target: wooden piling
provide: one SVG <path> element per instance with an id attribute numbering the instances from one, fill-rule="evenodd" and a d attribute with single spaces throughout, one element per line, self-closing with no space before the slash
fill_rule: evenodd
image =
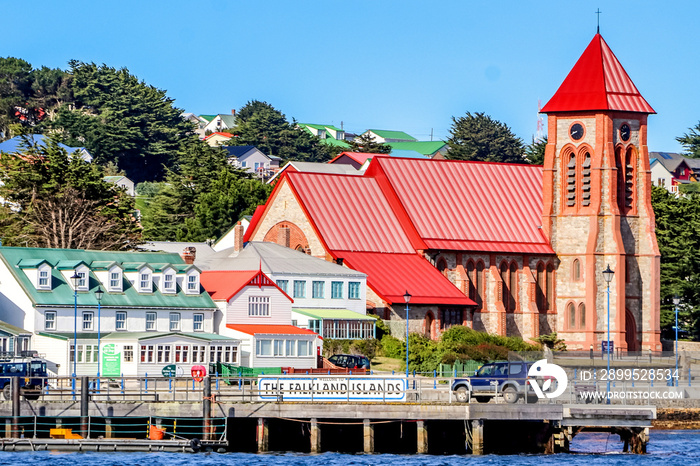
<path id="1" fill-rule="evenodd" d="M 269 447 L 269 441 L 268 434 L 269 436 L 267 420 L 264 418 L 258 418 L 257 431 L 257 445 L 258 453 L 263 453 L 268 451 Z"/>
<path id="2" fill-rule="evenodd" d="M 364 441 L 363 443 L 364 447 L 363 449 L 364 453 L 374 453 L 374 427 L 371 423 L 369 419 L 363 419 L 363 437 Z"/>
<path id="3" fill-rule="evenodd" d="M 476 419 L 471 421 L 471 435 L 472 439 L 471 443 L 473 455 L 484 455 L 484 421 L 481 419 Z"/>
<path id="4" fill-rule="evenodd" d="M 321 453 L 321 432 L 316 418 L 312 418 L 310 425 L 310 444 L 311 442 L 310 449 L 311 453 Z"/>
<path id="5" fill-rule="evenodd" d="M 427 454 L 428 450 L 428 434 L 427 429 L 423 420 L 419 420 L 416 422 L 417 432 L 417 454 Z"/>

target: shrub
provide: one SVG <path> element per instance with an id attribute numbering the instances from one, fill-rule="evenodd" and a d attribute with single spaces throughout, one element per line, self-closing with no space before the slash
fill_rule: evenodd
<path id="1" fill-rule="evenodd" d="M 371 360 L 376 356 L 379 345 L 379 342 L 375 339 L 370 339 L 368 340 L 354 340 L 350 345 L 350 354 L 356 354 L 363 355 Z"/>
<path id="2" fill-rule="evenodd" d="M 388 334 L 387 334 L 382 337 L 381 342 L 381 352 L 384 356 L 392 358 L 401 358 L 404 354 L 404 343 L 396 338 Z"/>

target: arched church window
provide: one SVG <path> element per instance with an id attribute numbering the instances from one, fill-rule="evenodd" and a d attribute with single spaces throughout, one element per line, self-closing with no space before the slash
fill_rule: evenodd
<path id="1" fill-rule="evenodd" d="M 572 329 L 576 327 L 576 309 L 573 303 L 571 303 L 571 302 L 567 304 L 567 311 L 566 315 L 568 320 L 568 327 Z"/>
<path id="2" fill-rule="evenodd" d="M 518 302 L 517 295 L 517 265 L 514 261 L 510 264 L 509 277 L 509 281 L 510 301 L 508 309 L 511 312 L 515 311 L 517 307 Z"/>
<path id="3" fill-rule="evenodd" d="M 584 329 L 586 325 L 586 312 L 585 305 L 584 303 L 580 303 L 578 307 L 579 319 L 579 328 Z"/>
<path id="4" fill-rule="evenodd" d="M 505 310 L 508 311 L 509 297 L 509 284 L 508 275 L 509 269 L 507 261 L 503 261 L 500 266 L 501 283 L 502 285 L 501 290 L 501 294 L 500 299 L 503 305 Z"/>
<path id="5" fill-rule="evenodd" d="M 566 184 L 567 188 L 566 195 L 566 207 L 575 207 L 576 203 L 576 194 L 577 190 L 576 181 L 576 156 L 572 151 L 568 156 L 568 160 L 566 168 Z"/>
<path id="6" fill-rule="evenodd" d="M 484 283 L 484 272 L 485 266 L 483 261 L 478 261 L 476 266 L 475 295 L 475 299 L 474 299 L 477 304 L 477 309 L 483 309 L 485 300 Z"/>
<path id="7" fill-rule="evenodd" d="M 545 266 L 542 262 L 537 265 L 536 278 L 536 304 L 539 312 L 546 312 L 546 281 Z"/>
<path id="8" fill-rule="evenodd" d="M 626 152 L 625 159 L 625 176 L 624 185 L 625 189 L 624 194 L 624 199 L 625 211 L 629 211 L 632 210 L 634 202 L 634 184 L 635 172 L 634 168 L 636 162 L 636 158 L 632 147 L 629 147 Z"/>
<path id="9" fill-rule="evenodd" d="M 623 158 L 622 149 L 621 147 L 617 147 L 615 151 L 615 164 L 617 171 L 617 204 L 619 209 L 621 213 L 625 213 L 625 200 L 624 202 L 625 194 L 625 170 L 622 158 Z"/>
<path id="10" fill-rule="evenodd" d="M 476 293 L 476 271 L 474 263 L 471 259 L 467 263 L 468 290 L 468 297 L 475 301 Z"/>
<path id="11" fill-rule="evenodd" d="M 577 282 L 581 280 L 581 264 L 579 259 L 574 259 L 572 266 L 572 276 L 573 280 Z"/>
<path id="12" fill-rule="evenodd" d="M 554 309 L 554 274 L 553 265 L 551 264 L 547 264 L 546 273 L 546 310 L 550 311 Z"/>
<path id="13" fill-rule="evenodd" d="M 586 151 L 584 155 L 583 160 L 581 175 L 581 205 L 584 207 L 589 206 L 591 201 L 591 157 L 590 152 Z"/>

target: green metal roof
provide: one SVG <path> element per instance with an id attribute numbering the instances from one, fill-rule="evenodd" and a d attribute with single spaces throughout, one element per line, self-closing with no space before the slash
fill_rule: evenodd
<path id="1" fill-rule="evenodd" d="M 399 139 L 413 141 L 417 141 L 415 138 L 406 133 L 401 131 L 383 130 L 370 129 L 370 131 L 383 138 L 388 139 Z"/>
<path id="2" fill-rule="evenodd" d="M 385 143 L 394 149 L 399 150 L 412 150 L 424 155 L 432 155 L 446 146 L 446 143 L 442 141 L 416 141 L 414 142 L 389 142 Z"/>
<path id="3" fill-rule="evenodd" d="M 177 253 L 100 251 L 65 249 L 0 247 L 0 258 L 6 265 L 35 306 L 74 306 L 74 291 L 54 264 L 91 264 L 95 262 L 114 262 L 122 264 L 157 264 L 170 263 L 176 268 L 184 271 L 195 266 L 186 264 Z M 101 302 L 102 307 L 135 308 L 168 308 L 217 309 L 206 290 L 194 295 L 186 295 L 178 285 L 177 293 L 163 294 L 157 291 L 150 293 L 139 293 L 128 280 L 123 279 L 123 292 L 115 293 L 105 292 Z M 24 259 L 31 260 L 45 260 L 54 266 L 51 272 L 52 291 L 38 291 L 24 271 L 20 270 L 17 265 Z M 78 306 L 98 307 L 94 292 L 101 285 L 91 270 L 88 277 L 88 291 L 78 293 Z"/>
<path id="4" fill-rule="evenodd" d="M 368 320 L 372 321 L 376 318 L 345 309 L 330 309 L 292 308 L 292 311 L 317 319 L 334 320 Z"/>
<path id="5" fill-rule="evenodd" d="M 217 116 L 215 115 L 199 115 L 200 118 L 202 118 L 208 122 L 210 122 Z"/>
<path id="6" fill-rule="evenodd" d="M 117 265 L 119 264 L 115 261 L 94 261 L 90 264 L 90 268 L 93 270 L 107 270 L 113 266 L 113 265 Z"/>
<path id="7" fill-rule="evenodd" d="M 32 333 L 31 331 L 23 329 L 2 321 L 0 321 L 0 331 L 13 335 L 27 334 L 31 335 Z"/>
<path id="8" fill-rule="evenodd" d="M 351 146 L 347 141 L 334 139 L 335 138 L 328 138 L 320 140 L 322 143 L 327 145 L 336 146 L 344 148 L 350 148 Z"/>
<path id="9" fill-rule="evenodd" d="M 47 261 L 43 259 L 23 259 L 16 265 L 20 268 L 23 268 L 32 269 L 36 268 L 43 263 L 47 263 Z"/>

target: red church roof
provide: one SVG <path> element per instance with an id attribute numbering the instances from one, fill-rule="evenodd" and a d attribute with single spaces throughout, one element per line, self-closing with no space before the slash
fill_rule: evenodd
<path id="1" fill-rule="evenodd" d="M 213 300 L 223 300 L 228 301 L 232 298 L 246 286 L 270 286 L 276 288 L 289 299 L 293 302 L 293 300 L 260 270 L 246 271 L 228 271 L 203 271 L 200 276 L 200 282 L 203 287 L 210 295 Z"/>
<path id="2" fill-rule="evenodd" d="M 544 113 L 568 111 L 598 111 L 605 110 L 624 111 L 644 113 L 656 113 L 641 95 L 620 63 L 600 34 L 596 34 L 555 94 L 541 110 Z"/>
<path id="3" fill-rule="evenodd" d="M 410 303 L 421 304 L 434 304 L 463 306 L 477 304 L 466 296 L 425 259 L 417 254 L 389 254 L 339 251 L 333 251 L 351 268 L 367 274 L 368 285 L 390 304 L 404 302 L 403 296 L 406 290 L 412 295 Z"/>
<path id="4" fill-rule="evenodd" d="M 538 166 L 517 164 L 392 158 L 388 157 L 377 157 L 369 169 L 368 176 L 385 175 L 387 180 L 427 248 L 435 250 L 463 250 L 512 253 L 543 254 L 554 254 L 552 248 L 540 230 L 542 210 L 542 168 Z M 455 195 L 454 187 L 459 187 L 459 195 Z"/>
<path id="5" fill-rule="evenodd" d="M 286 175 L 301 203 L 328 249 L 354 251 L 402 253 L 414 253 L 416 248 L 411 242 L 411 231 L 406 231 L 396 209 L 384 195 L 378 181 L 370 177 L 294 172 Z M 413 241 L 420 240 L 413 234 Z"/>

